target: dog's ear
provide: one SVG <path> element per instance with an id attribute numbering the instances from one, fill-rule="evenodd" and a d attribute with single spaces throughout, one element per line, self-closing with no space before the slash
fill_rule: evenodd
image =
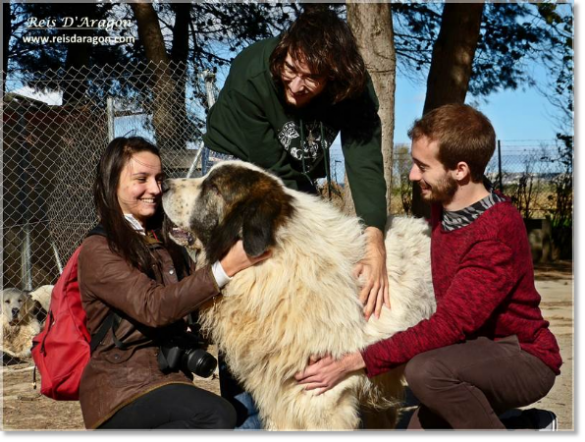
<path id="1" fill-rule="evenodd" d="M 225 202 L 222 213 L 223 217 L 221 222 L 211 231 L 208 241 L 204 242 L 208 262 L 214 262 L 223 256 L 238 239 L 242 239 L 244 248 L 247 254 L 253 257 L 258 257 L 275 244 L 276 232 L 287 220 L 293 214 L 292 197 L 286 193 L 283 187 L 277 183 L 269 176 L 263 173 L 242 168 L 237 168 L 230 174 L 231 187 L 224 183 L 221 197 Z"/>
<path id="2" fill-rule="evenodd" d="M 260 256 L 275 244 L 275 237 L 277 229 L 285 222 L 287 217 L 293 211 L 289 196 L 283 193 L 281 198 L 274 198 L 273 194 L 267 193 L 260 195 L 251 195 L 234 206 L 218 229 L 213 234 L 206 248 L 207 255 L 211 263 L 225 254 L 228 250 L 240 237 L 243 241 L 244 249 L 249 256 L 256 257 Z"/>
<path id="3" fill-rule="evenodd" d="M 34 300 L 33 303 L 32 313 L 31 311 L 32 316 L 36 318 L 39 323 L 43 324 L 45 321 L 48 314 L 48 313 L 43 307 L 38 300 Z"/>
<path id="4" fill-rule="evenodd" d="M 21 307 L 21 317 L 25 317 L 25 316 L 30 314 L 33 312 L 35 305 L 36 302 L 30 294 L 30 292 L 24 292 L 23 295 L 23 303 Z"/>
<path id="5" fill-rule="evenodd" d="M 258 199 L 247 206 L 243 217 L 242 232 L 242 237 L 244 249 L 249 256 L 256 257 L 262 255 L 271 246 L 275 244 L 275 231 L 277 227 L 277 223 L 280 212 L 280 208 L 268 199 Z"/>
<path id="6" fill-rule="evenodd" d="M 244 248 L 247 254 L 253 257 L 257 257 L 261 255 L 276 243 L 276 238 L 277 230 L 287 222 L 293 215 L 293 199 L 291 195 L 287 194 L 281 186 L 277 186 L 271 182 L 264 186 L 261 193 L 254 195 L 252 199 L 246 204 L 242 225 L 242 236 Z"/>

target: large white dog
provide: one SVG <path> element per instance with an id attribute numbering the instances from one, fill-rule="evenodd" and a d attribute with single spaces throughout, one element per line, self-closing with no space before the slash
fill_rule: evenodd
<path id="1" fill-rule="evenodd" d="M 30 358 L 31 352 L 32 338 L 41 331 L 41 323 L 35 314 L 36 306 L 35 302 L 36 300 L 32 295 L 16 288 L 5 288 L 1 290 L 1 300 L 0 311 L 2 318 L 2 334 L 0 342 L 0 351 L 2 354 L 3 362 L 10 363 L 18 363 L 25 359 Z"/>
<path id="2" fill-rule="evenodd" d="M 294 375 L 306 367 L 311 356 L 331 355 L 335 357 L 358 350 L 407 328 L 430 316 L 435 307 L 430 270 L 430 241 L 425 221 L 408 218 L 394 218 L 387 233 L 386 243 L 390 284 L 391 310 L 384 308 L 379 320 L 373 317 L 366 322 L 358 297 L 360 282 L 353 275 L 354 266 L 364 257 L 365 235 L 358 219 L 343 215 L 331 205 L 317 197 L 287 189 L 280 179 L 252 165 L 242 162 L 224 162 L 215 166 L 204 178 L 169 180 L 165 182 L 163 201 L 164 210 L 177 227 L 172 236 L 178 242 L 197 252 L 198 264 L 212 263 L 219 259 L 238 238 L 242 238 L 247 254 L 257 256 L 270 248 L 273 256 L 260 264 L 237 274 L 223 290 L 223 295 L 202 308 L 200 314 L 204 326 L 224 353 L 231 370 L 255 399 L 265 428 L 276 430 L 337 430 L 358 428 L 360 421 L 359 404 L 395 411 L 403 389 L 398 371 L 369 380 L 362 371 L 348 377 L 334 388 L 319 396 L 305 390 L 294 379 Z"/>

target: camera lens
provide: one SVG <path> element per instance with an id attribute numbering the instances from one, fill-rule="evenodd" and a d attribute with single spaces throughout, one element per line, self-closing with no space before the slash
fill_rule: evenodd
<path id="1" fill-rule="evenodd" d="M 217 366 L 217 360 L 210 354 L 204 350 L 200 349 L 195 349 L 186 353 L 186 364 L 190 372 L 202 377 L 206 378 L 211 376 Z"/>

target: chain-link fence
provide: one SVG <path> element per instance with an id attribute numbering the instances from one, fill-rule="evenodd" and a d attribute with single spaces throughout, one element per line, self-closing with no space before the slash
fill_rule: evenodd
<path id="1" fill-rule="evenodd" d="M 558 140 L 498 140 L 497 148 L 486 170 L 486 176 L 491 182 L 494 187 L 509 197 L 526 219 L 535 218 L 544 218 L 553 214 L 558 210 L 558 196 L 559 186 L 566 182 L 568 178 L 572 178 L 572 162 L 563 156 L 563 147 Z M 407 179 L 412 163 L 408 146 L 403 145 L 396 148 L 394 154 L 394 184 L 391 212 L 395 214 L 410 213 L 412 208 L 412 183 Z"/>
<path id="2" fill-rule="evenodd" d="M 9 287 L 29 292 L 41 286 L 55 283 L 65 264 L 86 233 L 97 222 L 91 189 L 99 157 L 111 139 L 118 136 L 142 136 L 156 143 L 160 149 L 165 172 L 170 177 L 196 176 L 215 159 L 201 152 L 201 135 L 208 103 L 212 103 L 217 93 L 213 74 L 192 72 L 183 65 L 158 65 L 139 63 L 134 65 L 101 66 L 90 69 L 49 71 L 44 73 L 10 72 L 2 108 L 3 119 L 2 212 L 2 266 L 3 308 L 3 324 L 12 323 L 17 325 L 18 319 L 29 310 L 7 304 L 17 291 L 6 291 Z M 5 338 L 2 345 L 4 363 L 11 363 L 9 354 L 13 354 Z M 4 338 L 8 330 L 3 327 Z"/>
<path id="3" fill-rule="evenodd" d="M 3 287 L 15 286 L 28 291 L 40 285 L 54 282 L 67 259 L 96 220 L 91 191 L 97 161 L 109 141 L 117 136 L 143 136 L 155 142 L 161 150 L 166 173 L 170 176 L 194 175 L 199 169 L 195 165 L 205 113 L 203 103 L 208 95 L 213 96 L 212 76 L 197 75 L 180 66 L 130 65 L 105 66 L 92 69 L 36 73 L 32 83 L 36 90 L 57 91 L 60 103 L 51 105 L 15 92 L 8 92 L 3 103 L 3 198 L 2 211 L 3 257 Z M 28 78 L 28 73 L 10 73 L 18 78 Z"/>
<path id="4" fill-rule="evenodd" d="M 68 259 L 96 220 L 91 188 L 98 159 L 110 140 L 119 136 L 142 136 L 155 142 L 160 149 L 165 173 L 171 177 L 196 176 L 206 171 L 213 162 L 221 160 L 220 156 L 202 148 L 201 136 L 207 107 L 213 103 L 217 94 L 212 74 L 195 72 L 183 65 L 158 65 L 139 63 L 121 65 L 43 72 L 11 72 L 7 84 L 7 92 L 2 104 L 4 137 L 3 141 L 2 244 L 2 284 L 4 288 L 16 288 L 27 292 L 47 284 L 54 284 Z M 501 159 L 496 154 L 488 169 L 488 177 L 506 193 L 524 204 L 519 206 L 530 217 L 554 207 L 551 184 L 558 175 L 566 172 L 557 167 L 553 157 L 556 151 L 552 143 L 542 143 L 541 147 L 512 152 L 503 145 Z M 397 146 L 395 153 L 392 213 L 410 213 L 412 189 L 408 178 L 411 162 L 408 146 Z M 332 153 L 333 176 L 336 181 L 343 183 L 344 169 L 340 149 Z M 24 93 L 25 83 L 41 93 L 35 99 Z M 19 311 L 2 309 L 3 321 L 5 315 L 20 315 Z M 540 196 L 535 199 L 535 188 L 541 188 Z"/>

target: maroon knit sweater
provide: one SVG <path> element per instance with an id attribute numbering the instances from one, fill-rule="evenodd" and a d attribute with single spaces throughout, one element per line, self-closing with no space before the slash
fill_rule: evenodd
<path id="1" fill-rule="evenodd" d="M 558 345 L 554 336 L 548 328 L 549 323 L 543 319 L 539 305 L 541 298 L 535 288 L 532 261 L 526 230 L 520 214 L 509 201 L 496 203 L 469 225 L 449 232 L 441 227 L 441 206 L 433 207 L 432 216 L 431 264 L 437 307 L 436 311 L 429 319 L 391 337 L 367 347 L 362 353 L 366 366 L 366 373 L 370 378 L 407 362 L 417 354 L 483 336 L 495 340 L 516 334 L 523 350 L 539 358 L 559 375 L 562 362 Z"/>

